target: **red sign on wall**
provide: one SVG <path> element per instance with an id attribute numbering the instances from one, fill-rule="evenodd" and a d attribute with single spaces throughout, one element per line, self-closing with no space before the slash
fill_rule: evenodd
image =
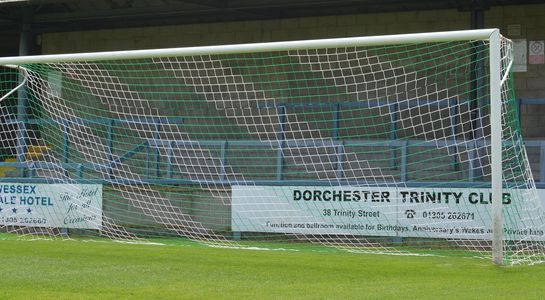
<path id="1" fill-rule="evenodd" d="M 529 44 L 529 64 L 544 64 L 545 62 L 545 41 L 530 41 Z"/>

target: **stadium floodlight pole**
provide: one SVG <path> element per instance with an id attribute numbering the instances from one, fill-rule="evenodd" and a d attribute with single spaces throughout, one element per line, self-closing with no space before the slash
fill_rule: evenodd
<path id="1" fill-rule="evenodd" d="M 493 263 L 499 265 L 503 264 L 503 214 L 502 209 L 503 205 L 503 201 L 502 197 L 503 193 L 502 187 L 503 183 L 502 156 L 502 123 L 501 112 L 502 108 L 501 93 L 501 55 L 500 34 L 498 29 L 495 29 L 490 36 L 489 43 L 490 50 L 489 54 L 490 66 L 490 100 L 491 148 L 491 179 L 492 207 L 492 255 Z"/>

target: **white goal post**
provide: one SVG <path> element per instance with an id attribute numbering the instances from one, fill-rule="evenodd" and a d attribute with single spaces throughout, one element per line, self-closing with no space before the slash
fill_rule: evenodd
<path id="1" fill-rule="evenodd" d="M 3 131 L 19 133 L 0 135 L 5 161 L 0 166 L 22 172 L 3 174 L 0 183 L 10 186 L 37 185 L 36 189 L 51 198 L 67 196 L 73 202 L 36 209 L 13 193 L 15 202 L 0 202 L 0 230 L 22 234 L 73 235 L 101 235 L 120 240 L 175 235 L 212 245 L 243 246 L 251 240 L 288 243 L 297 240 L 358 252 L 405 253 L 424 253 L 423 249 L 456 249 L 491 257 L 494 263 L 534 263 L 543 261 L 544 218 L 518 125 L 512 114 L 512 44 L 495 29 L 458 31 L 198 47 L 12 57 L 0 58 L 0 104 L 5 122 Z M 29 102 L 24 119 L 13 110 L 22 103 L 15 90 L 22 91 Z M 33 219 L 15 219 L 25 210 L 40 216 Z M 21 220 L 47 223 L 29 225 Z"/>
<path id="2" fill-rule="evenodd" d="M 490 45 L 490 105 L 491 139 L 491 146 L 492 150 L 491 157 L 491 169 L 492 177 L 491 181 L 492 195 L 493 199 L 501 199 L 503 182 L 502 153 L 502 122 L 501 113 L 502 109 L 501 90 L 501 80 L 500 69 L 501 71 L 500 34 L 498 29 L 492 31 L 489 37 Z M 498 264 L 503 264 L 503 217 L 502 204 L 499 200 L 492 203 L 493 225 L 493 238 L 492 243 L 493 263 Z"/>

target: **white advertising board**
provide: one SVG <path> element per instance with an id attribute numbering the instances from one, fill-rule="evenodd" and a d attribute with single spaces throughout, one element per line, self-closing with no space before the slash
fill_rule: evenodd
<path id="1" fill-rule="evenodd" d="M 77 228 L 84 229 L 102 229 L 102 185 L 96 184 L 35 184 L 1 183 L 0 188 L 0 225 L 39 227 Z"/>
<path id="2" fill-rule="evenodd" d="M 513 68 L 512 67 L 513 72 L 527 72 L 527 40 L 525 39 L 513 39 L 513 53 L 514 57 Z"/>
<path id="3" fill-rule="evenodd" d="M 399 188 L 391 187 L 379 188 L 286 186 L 232 186 L 232 230 L 243 232 L 265 232 L 311 234 L 324 234 L 442 238 L 465 239 L 491 239 L 491 189 L 467 188 Z M 521 220 L 512 214 L 504 220 L 507 238 L 545 241 L 544 228 L 520 223 L 526 220 L 539 219 L 540 210 L 525 210 Z M 503 197 L 504 207 L 522 205 L 521 201 L 537 197 L 532 191 L 511 189 L 504 192 Z"/>

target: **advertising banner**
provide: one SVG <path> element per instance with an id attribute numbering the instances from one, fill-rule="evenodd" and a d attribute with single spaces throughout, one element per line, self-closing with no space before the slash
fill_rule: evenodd
<path id="1" fill-rule="evenodd" d="M 272 186 L 271 186 L 232 186 L 232 231 L 251 232 L 265 232 L 311 234 L 322 234 L 442 238 L 463 239 L 490 239 L 491 235 L 492 198 L 490 189 L 474 188 L 416 188 L 378 187 L 371 188 L 347 187 Z M 539 218 L 540 210 L 523 209 L 525 199 L 535 199 L 538 195 L 531 195 L 535 190 L 510 189 L 504 191 L 502 198 L 504 208 L 511 207 L 522 215 L 510 214 L 504 218 L 506 238 L 536 240 L 545 241 L 545 235 L 542 228 L 533 227 L 523 222 Z"/>
<path id="2" fill-rule="evenodd" d="M 0 188 L 0 225 L 39 227 L 48 227 L 94 229 L 102 229 L 102 185 L 96 184 L 33 184 L 1 183 Z"/>

